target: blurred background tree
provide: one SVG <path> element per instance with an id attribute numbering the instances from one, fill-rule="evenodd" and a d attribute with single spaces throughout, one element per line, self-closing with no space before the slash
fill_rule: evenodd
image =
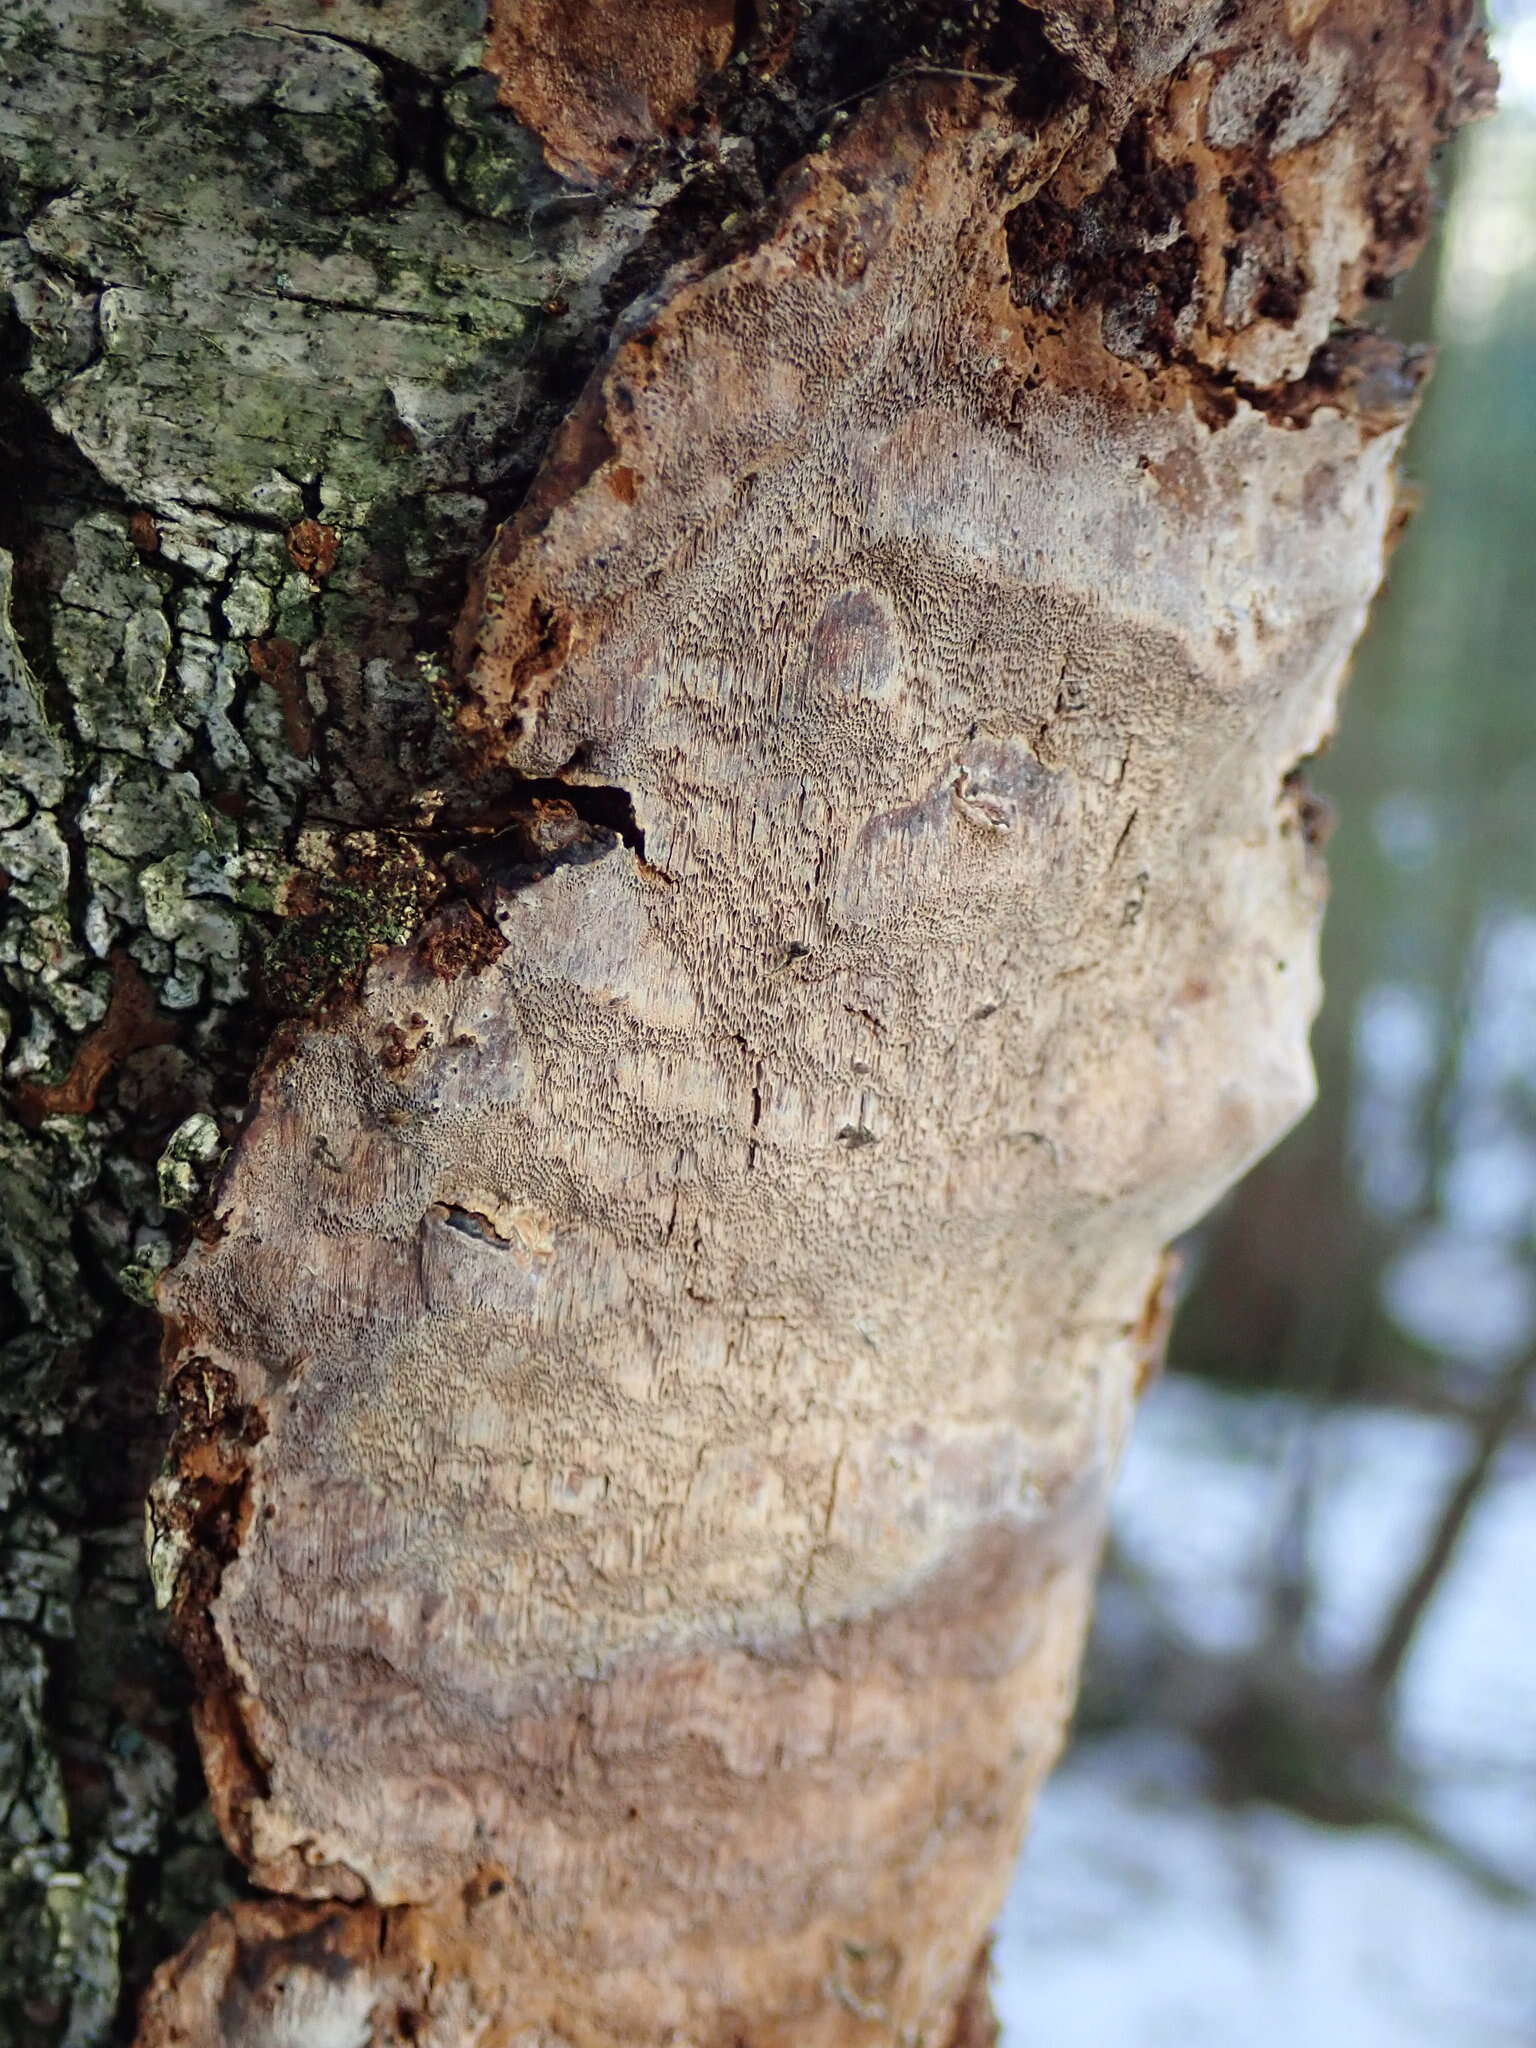
<path id="1" fill-rule="evenodd" d="M 1492 8 L 1505 85 L 1500 116 L 1464 134 L 1442 168 L 1442 233 L 1381 318 L 1406 340 L 1433 339 L 1439 360 L 1405 465 L 1416 505 L 1347 691 L 1340 736 L 1307 776 L 1334 815 L 1316 1109 L 1185 1248 L 1187 1275 L 1165 1383 L 1151 1398 L 1124 1482 L 1072 1757 L 1046 1800 L 1000 1945 L 1005 2020 L 1013 1980 L 1031 1984 L 1004 2036 L 1010 2048 L 1286 2040 L 1315 2048 L 1536 2042 L 1536 1668 L 1528 1588 L 1536 1563 L 1536 1437 L 1536 513 L 1536 5 Z M 1325 1970 L 1306 1949 L 1312 1896 L 1330 1898 L 1323 1939 L 1354 1960 Z M 1227 1912 L 1254 1932 L 1246 1964 L 1213 1933 Z"/>

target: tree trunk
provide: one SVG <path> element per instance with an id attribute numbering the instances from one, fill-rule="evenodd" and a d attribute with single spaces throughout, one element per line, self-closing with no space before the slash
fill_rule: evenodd
<path id="1" fill-rule="evenodd" d="M 1422 364 L 1350 320 L 1422 240 L 1430 149 L 1488 95 L 1471 5 L 1159 5 L 499 0 L 488 27 L 458 0 L 63 0 L 10 18 L 2 136 L 10 351 L 0 964 L 8 1005 L 3 1587 L 0 2016 L 16 2042 L 188 2044 L 771 2048 L 985 2041 L 985 1935 L 1069 1704 L 1108 1476 L 1165 1318 L 1162 1247 L 1305 1106 L 1320 876 L 1296 765 L 1323 741 L 1393 519 L 1393 459 Z M 161 1472 L 150 1290 L 159 1280 L 172 1444 Z M 189 1708 L 137 1557 L 146 1492 L 151 1580 L 192 1679 Z M 220 1847 L 183 1731 L 194 1719 Z"/>

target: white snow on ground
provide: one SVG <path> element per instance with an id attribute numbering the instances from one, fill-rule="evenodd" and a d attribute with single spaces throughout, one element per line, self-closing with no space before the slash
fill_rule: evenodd
<path id="1" fill-rule="evenodd" d="M 1269 1808 L 1223 1811 L 1204 1799 L 1196 1755 L 1173 1737 L 1128 1734 L 1081 1745 L 1048 1786 L 998 1935 L 996 1996 L 1006 2048 L 1519 2048 L 1536 2045 L 1536 1917 L 1529 1906 L 1505 1904 L 1436 1853 L 1386 1830 L 1335 1831 Z M 1441 1826 L 1528 1883 L 1536 1883 L 1536 1645 L 1531 1588 L 1536 1559 L 1536 1457 L 1508 1453 L 1424 1626 L 1405 1676 L 1404 1717 L 1410 1751 L 1430 1774 L 1432 1811 Z M 1210 1648 L 1239 1648 L 1250 1639 L 1280 1496 L 1279 1467 L 1301 1424 L 1294 1405 L 1219 1395 L 1188 1382 L 1168 1381 L 1145 1405 L 1119 1497 L 1117 1538 L 1191 1635 Z M 1465 1447 L 1459 1426 L 1421 1416 L 1364 1411 L 1333 1416 L 1321 1425 L 1317 1653 L 1327 1663 L 1358 1653 L 1418 1553 L 1429 1515 Z"/>
<path id="2" fill-rule="evenodd" d="M 1536 2040 L 1536 1928 L 1527 1909 L 1498 1905 L 1432 1853 L 1382 1831 L 1336 1832 L 1272 1810 L 1221 1813 L 1179 1786 L 1179 1760 L 1128 1738 L 1086 1748 L 1063 1769 L 1041 1802 L 1032 1843 L 997 1936 L 995 1995 L 1006 2048 L 1371 2048 L 1525 2048 Z"/>

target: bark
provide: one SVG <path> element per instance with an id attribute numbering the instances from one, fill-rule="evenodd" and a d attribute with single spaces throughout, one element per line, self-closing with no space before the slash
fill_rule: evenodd
<path id="1" fill-rule="evenodd" d="M 1430 149 L 1488 93 L 1470 7 L 761 6 L 503 2 L 488 25 L 446 0 L 68 5 L 12 17 L 3 135 L 17 503 L 0 722 L 11 1178 L 6 1685 L 9 2018 L 16 2040 L 106 2041 L 157 1961 L 139 2038 L 169 2043 L 812 2044 L 984 2041 L 984 1937 L 1069 1704 L 1108 1476 L 1164 1319 L 1162 1246 L 1304 1107 L 1320 877 L 1295 768 L 1323 740 L 1393 518 L 1393 458 L 1423 364 L 1350 320 L 1422 240 Z M 222 1840 L 271 1897 L 245 1894 L 207 1825 L 132 1545 L 156 1441 L 146 1289 L 161 1280 L 171 1451 L 149 1494 L 149 1571 L 191 1673 L 197 1736 Z"/>

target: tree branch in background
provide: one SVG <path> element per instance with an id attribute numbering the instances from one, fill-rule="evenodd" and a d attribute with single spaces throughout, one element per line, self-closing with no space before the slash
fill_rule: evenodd
<path id="1" fill-rule="evenodd" d="M 1360 1668 L 1363 1681 L 1376 1700 L 1385 1702 L 1396 1686 L 1416 1633 L 1455 1558 L 1472 1514 L 1493 1474 L 1502 1448 L 1528 1415 L 1530 1390 L 1536 1378 L 1536 1348 L 1514 1360 L 1500 1376 L 1480 1417 L 1473 1421 L 1466 1459 L 1450 1488 L 1431 1529 L 1421 1557 L 1389 1615 L 1376 1646 Z"/>

